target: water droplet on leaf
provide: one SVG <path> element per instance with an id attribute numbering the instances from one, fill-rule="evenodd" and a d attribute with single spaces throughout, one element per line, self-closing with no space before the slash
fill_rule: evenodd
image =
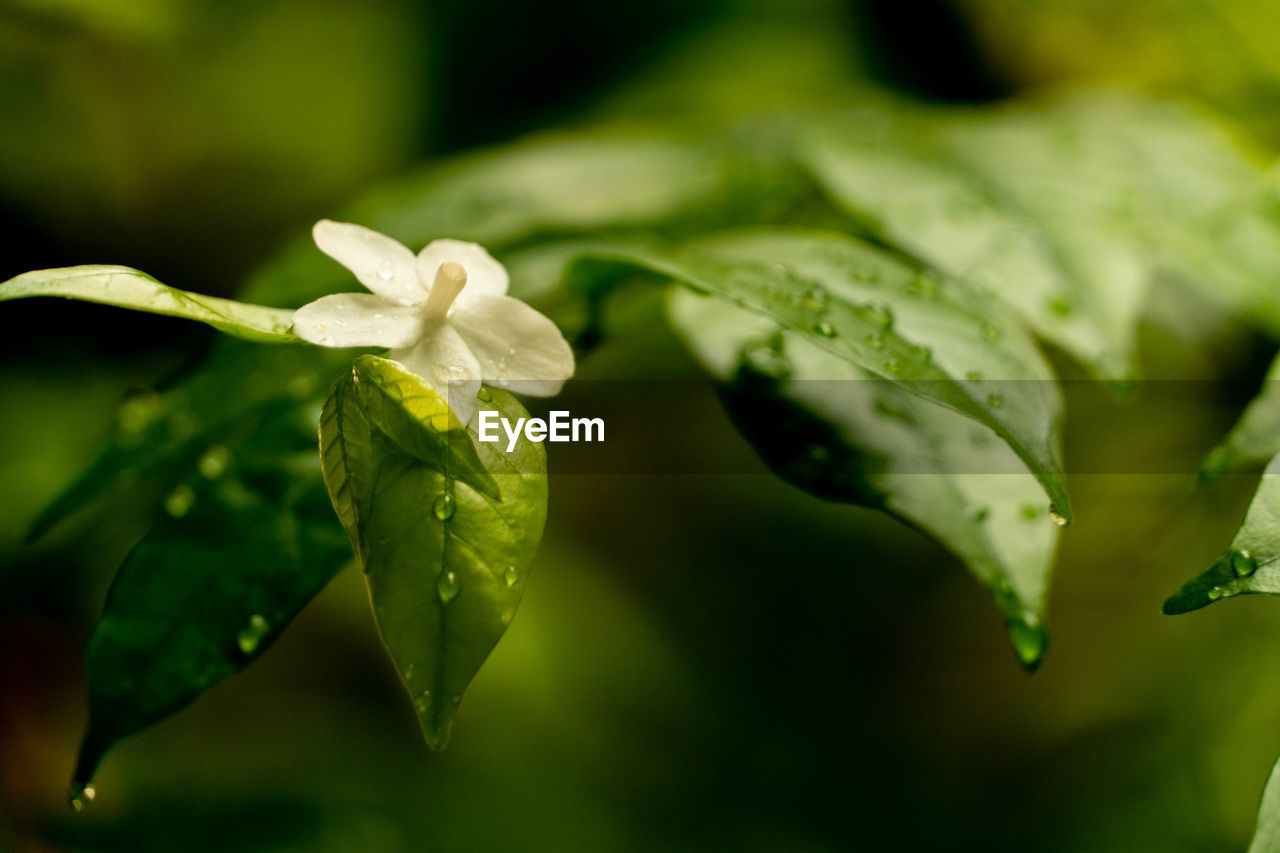
<path id="1" fill-rule="evenodd" d="M 486 387 L 482 386 L 477 393 L 477 398 L 484 402 L 492 402 L 492 394 Z"/>
<path id="2" fill-rule="evenodd" d="M 175 519 L 184 517 L 190 511 L 197 497 L 191 487 L 185 484 L 181 484 L 177 487 L 165 498 L 164 507 L 167 513 Z"/>
<path id="3" fill-rule="evenodd" d="M 454 498 L 451 494 L 444 494 L 437 498 L 433 506 L 433 513 L 436 518 L 441 521 L 447 521 L 454 515 L 456 507 L 456 502 Z"/>
<path id="4" fill-rule="evenodd" d="M 384 261 L 378 266 L 377 273 L 378 278 L 385 282 L 391 281 L 395 275 L 394 265 L 389 261 Z"/>
<path id="5" fill-rule="evenodd" d="M 504 579 L 505 583 L 508 588 L 514 587 L 518 581 L 518 574 L 515 566 L 509 566 L 504 573 Z"/>
<path id="6" fill-rule="evenodd" d="M 1068 521 L 1066 517 L 1055 504 L 1050 504 L 1049 511 L 1050 516 L 1055 525 L 1060 527 L 1064 527 L 1067 525 Z"/>
<path id="7" fill-rule="evenodd" d="M 197 464 L 197 469 L 202 476 L 210 480 L 216 480 L 224 474 L 230 463 L 231 455 L 228 449 L 224 445 L 216 444 L 209 447 L 200 458 Z"/>
<path id="8" fill-rule="evenodd" d="M 261 642 L 270 631 L 270 623 L 260 614 L 253 614 L 250 618 L 247 625 L 237 635 L 237 644 L 242 653 L 249 655 L 256 651 Z"/>
<path id="9" fill-rule="evenodd" d="M 1255 557 L 1246 549 L 1233 552 L 1231 556 L 1231 566 L 1233 574 L 1237 577 L 1242 578 L 1248 577 L 1252 575 L 1257 571 L 1258 563 Z"/>
<path id="10" fill-rule="evenodd" d="M 437 593 L 442 604 L 448 605 L 458 594 L 460 590 L 460 583 L 455 572 L 449 571 L 441 573 L 438 579 L 437 586 Z"/>
<path id="11" fill-rule="evenodd" d="M 999 408 L 1003 406 L 1004 400 L 1002 396 L 998 394 L 990 394 L 987 398 L 987 403 L 990 408 Z"/>
<path id="12" fill-rule="evenodd" d="M 824 337 L 836 337 L 837 331 L 831 323 L 825 321 L 816 324 L 811 328 L 814 333 Z"/>

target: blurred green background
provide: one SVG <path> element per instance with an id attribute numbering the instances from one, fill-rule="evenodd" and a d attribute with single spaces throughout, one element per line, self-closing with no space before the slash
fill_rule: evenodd
<path id="1" fill-rule="evenodd" d="M 1034 678 L 1019 669 L 987 594 L 939 545 L 877 513 L 822 503 L 769 477 L 715 406 L 689 408 L 689 450 L 740 455 L 737 475 L 564 475 L 553 478 L 548 534 L 519 616 L 464 700 L 448 751 L 430 754 L 376 635 L 359 571 L 347 568 L 257 665 L 107 757 L 92 807 L 73 816 L 64 799 L 84 716 L 82 648 L 112 571 L 146 524 L 125 504 L 71 522 L 33 549 L 17 544 L 34 514 L 93 458 L 125 393 L 169 378 L 207 349 L 211 332 L 174 321 L 58 301 L 6 303 L 0 318 L 0 847 L 18 850 L 865 850 L 1226 851 L 1246 846 L 1262 785 L 1280 747 L 1280 602 L 1255 596 L 1175 619 L 1160 615 L 1162 597 L 1211 562 L 1230 537 L 1254 486 L 1244 477 L 1200 488 L 1189 473 L 1232 420 L 1271 356 L 1268 345 L 1227 324 L 1174 325 L 1189 296 L 1170 289 L 1151 311 L 1142 342 L 1149 376 L 1202 380 L 1126 404 L 1087 389 L 1068 389 L 1067 457 L 1073 471 L 1106 470 L 1111 458 L 1141 458 L 1169 474 L 1072 476 L 1078 523 L 1065 534 L 1051 598 L 1052 649 Z M 1255 135 L 1268 151 L 1280 148 L 1280 7 L 1269 0 L 836 1 L 816 0 L 437 0 L 0 0 L 0 280 L 28 269 L 95 262 L 135 265 L 178 287 L 226 295 L 279 243 L 367 188 L 425 159 L 547 128 L 599 123 L 719 126 L 762 113 L 853 102 L 877 86 L 936 101 L 984 102 L 1048 85 L 1106 82 L 1205 103 Z M 580 364 L 580 376 L 610 379 L 622 365 L 649 363 L 655 376 L 694 374 L 674 339 L 649 312 Z M 665 449 L 639 444 L 629 450 L 645 459 Z M 568 409 L 590 407 L 570 386 Z"/>

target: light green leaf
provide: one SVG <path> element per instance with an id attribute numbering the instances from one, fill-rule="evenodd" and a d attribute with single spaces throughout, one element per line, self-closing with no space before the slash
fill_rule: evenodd
<path id="1" fill-rule="evenodd" d="M 1043 337 L 1060 345 L 1104 378 L 1125 378 L 1134 373 L 1133 352 L 1137 323 L 1156 270 L 1180 272 L 1211 298 L 1275 328 L 1280 299 L 1270 287 L 1265 264 L 1280 257 L 1280 227 L 1256 215 L 1241 219 L 1241 204 L 1258 191 L 1263 174 L 1213 122 L 1182 107 L 1095 93 L 985 110 L 928 110 L 891 104 L 812 125 L 802 137 L 799 154 L 828 193 L 882 239 L 948 271 L 981 282 L 1018 311 Z"/>
<path id="2" fill-rule="evenodd" d="M 777 475 L 818 496 L 880 508 L 931 535 L 954 553 L 992 592 L 1009 629 L 1018 657 L 1027 668 L 1037 667 L 1046 645 L 1044 622 L 1047 584 L 1059 529 L 1044 508 L 1041 488 L 1024 464 L 992 430 L 910 393 L 817 347 L 808 337 L 722 300 L 677 289 L 669 303 L 671 319 L 700 361 L 725 384 L 721 393 L 736 424 Z"/>
<path id="3" fill-rule="evenodd" d="M 1202 467 L 1202 476 L 1212 477 L 1240 470 L 1264 462 L 1280 452 L 1280 358 L 1272 364 L 1257 396 L 1253 399 L 1224 439 L 1207 457 Z"/>
<path id="4" fill-rule="evenodd" d="M 1165 602 L 1163 609 L 1167 615 L 1181 614 L 1239 594 L 1261 593 L 1280 594 L 1280 475 L 1280 456 L 1276 456 L 1267 466 L 1243 522 L 1227 550 L 1211 567 L 1185 585 Z"/>
<path id="5" fill-rule="evenodd" d="M 477 454 L 471 438 L 450 409 L 446 400 L 419 377 L 396 362 L 370 355 L 357 357 L 352 369 L 353 380 L 365 415 L 371 425 L 392 441 L 400 450 L 471 486 L 490 498 L 498 500 L 501 496 L 497 485 Z"/>
<path id="6" fill-rule="evenodd" d="M 226 333 L 259 342 L 280 343 L 300 342 L 292 333 L 292 311 L 247 304 L 172 288 L 137 270 L 120 266 L 87 265 L 28 272 L 0 284 L 0 301 L 40 296 L 51 296 L 82 300 L 199 321 Z"/>
<path id="7" fill-rule="evenodd" d="M 546 457 L 540 444 L 522 440 L 510 454 L 494 443 L 476 444 L 481 470 L 489 470 L 502 496 L 500 501 L 454 477 L 446 466 L 411 455 L 378 427 L 377 419 L 343 415 L 352 391 L 340 381 L 331 395 L 323 421 L 323 461 L 332 499 L 362 557 L 380 633 L 412 698 L 428 744 L 438 750 L 446 745 L 460 697 L 512 620 L 522 595 L 545 524 L 547 497 Z M 484 389 L 480 408 L 513 419 L 529 415 L 509 393 Z M 344 458 L 344 448 L 355 453 Z"/>
<path id="8" fill-rule="evenodd" d="M 1280 761 L 1278 761 L 1270 775 L 1263 794 L 1258 816 L 1256 829 L 1248 853 L 1274 853 L 1280 849 Z"/>
<path id="9" fill-rule="evenodd" d="M 277 447 L 274 461 L 263 467 L 250 458 L 242 464 L 236 451 L 217 446 L 201 461 L 201 470 L 168 495 L 168 513 L 130 553 L 116 575 L 88 645 L 87 660 L 90 718 L 75 772 L 73 796 L 79 796 L 92 777 L 104 753 L 118 741 L 182 709 L 221 680 L 236 673 L 258 658 L 297 614 L 349 558 L 346 542 L 333 525 L 312 452 L 303 467 L 290 464 L 296 457 Z"/>
<path id="10" fill-rule="evenodd" d="M 990 427 L 1019 454 L 1039 479 L 1059 516 L 1069 520 L 1070 511 L 1056 452 L 1061 405 L 1053 375 L 1030 338 L 994 298 L 960 280 L 940 276 L 874 246 L 842 235 L 773 229 L 755 229 L 703 240 L 683 250 L 619 248 L 592 252 L 587 260 L 630 264 L 680 281 L 699 291 L 716 294 L 800 334 L 817 347 L 921 397 L 937 402 Z"/>

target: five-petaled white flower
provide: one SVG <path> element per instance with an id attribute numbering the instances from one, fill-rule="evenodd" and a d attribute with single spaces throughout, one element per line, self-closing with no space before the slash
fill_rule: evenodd
<path id="1" fill-rule="evenodd" d="M 471 420 L 482 381 L 535 397 L 556 395 L 575 369 L 573 353 L 555 323 L 528 305 L 506 294 L 509 279 L 505 268 L 480 245 L 451 239 L 435 239 L 417 255 L 392 238 L 358 225 L 321 220 L 312 229 L 317 247 L 350 270 L 371 293 L 345 293 L 325 296 L 300 308 L 293 314 L 294 333 L 306 341 L 328 347 L 390 347 L 389 357 L 415 373 L 445 396 L 463 424 Z"/>

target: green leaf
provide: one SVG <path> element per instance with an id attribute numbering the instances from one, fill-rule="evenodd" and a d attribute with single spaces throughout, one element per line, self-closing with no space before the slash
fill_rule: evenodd
<path id="1" fill-rule="evenodd" d="M 1278 761 L 1271 772 L 1262 797 L 1254 837 L 1247 853 L 1273 853 L 1280 848 L 1280 761 Z"/>
<path id="2" fill-rule="evenodd" d="M 1258 394 L 1250 403 L 1227 435 L 1206 458 L 1201 468 L 1202 476 L 1207 478 L 1245 469 L 1266 461 L 1280 452 L 1280 359 L 1276 359 L 1272 364 Z"/>
<path id="3" fill-rule="evenodd" d="M 446 473 L 452 478 L 466 483 L 490 498 L 500 500 L 501 496 L 497 485 L 477 454 L 471 438 L 451 410 L 446 400 L 419 377 L 396 362 L 370 355 L 357 357 L 352 370 L 353 378 L 364 412 L 370 423 L 405 453 Z"/>
<path id="4" fill-rule="evenodd" d="M 80 796 L 106 751 L 116 742 L 182 709 L 215 684 L 255 661 L 295 616 L 349 558 L 345 540 L 333 525 L 315 464 L 300 469 L 240 467 L 225 449 L 217 464 L 202 464 L 203 472 L 171 493 L 166 503 L 170 513 L 131 551 L 115 578 L 87 649 L 90 718 L 74 777 L 73 796 Z"/>
<path id="5" fill-rule="evenodd" d="M 1211 567 L 1185 585 L 1165 602 L 1163 609 L 1167 615 L 1181 614 L 1239 594 L 1261 593 L 1280 594 L 1280 476 L 1280 456 L 1276 456 L 1267 466 L 1244 519 L 1229 547 Z"/>
<path id="6" fill-rule="evenodd" d="M 1249 314 L 1274 328 L 1280 300 L 1269 284 L 1266 264 L 1280 257 L 1280 230 L 1274 217 L 1242 216 L 1242 206 L 1261 186 L 1262 172 L 1216 124 L 1183 107 L 1093 93 L 985 110 L 928 110 L 891 104 L 812 125 L 802 137 L 799 155 L 830 195 L 878 237 L 945 270 L 979 281 L 1015 308 L 1045 338 L 1055 342 L 1105 378 L 1124 378 L 1132 375 L 1136 326 L 1156 270 L 1179 272 L 1218 303 Z"/>
<path id="7" fill-rule="evenodd" d="M 259 342 L 288 343 L 300 341 L 292 332 L 292 311 L 253 305 L 189 292 L 170 287 L 137 270 L 120 266 L 88 265 L 28 272 L 0 284 L 0 301 L 40 296 L 54 296 L 112 305 L 203 322 L 225 333 Z"/>
<path id="8" fill-rule="evenodd" d="M 460 697 L 512 620 L 522 595 L 545 524 L 547 497 L 545 455 L 541 444 L 522 440 L 510 454 L 494 443 L 476 443 L 480 469 L 491 473 L 502 500 L 455 477 L 446 459 L 417 457 L 382 430 L 376 417 L 361 418 L 350 412 L 353 383 L 341 379 L 332 392 L 322 420 L 323 462 L 334 505 L 362 559 L 380 632 L 412 699 L 428 744 L 436 750 L 445 747 Z M 513 419 L 529 415 L 509 393 L 484 389 L 480 408 Z"/>
<path id="9" fill-rule="evenodd" d="M 880 508 L 931 535 L 954 553 L 992 592 L 1008 627 L 1020 661 L 1034 670 L 1048 642 L 1044 624 L 1047 585 L 1059 529 L 1044 508 L 1041 488 L 1026 466 L 992 430 L 910 393 L 817 347 L 808 337 L 722 300 L 677 289 L 669 303 L 671 319 L 698 359 L 724 383 L 722 394 L 731 417 L 774 472 L 795 485 L 821 497 Z"/>
<path id="10" fill-rule="evenodd" d="M 1032 341 L 994 298 L 960 280 L 938 275 L 872 245 L 842 235 L 773 229 L 755 229 L 706 239 L 682 250 L 619 248 L 594 250 L 585 262 L 627 263 L 674 279 L 702 292 L 712 293 L 770 319 L 844 361 L 987 425 L 1016 451 L 1040 481 L 1057 513 L 1069 521 L 1070 511 L 1056 450 L 1061 404 L 1053 375 Z"/>

